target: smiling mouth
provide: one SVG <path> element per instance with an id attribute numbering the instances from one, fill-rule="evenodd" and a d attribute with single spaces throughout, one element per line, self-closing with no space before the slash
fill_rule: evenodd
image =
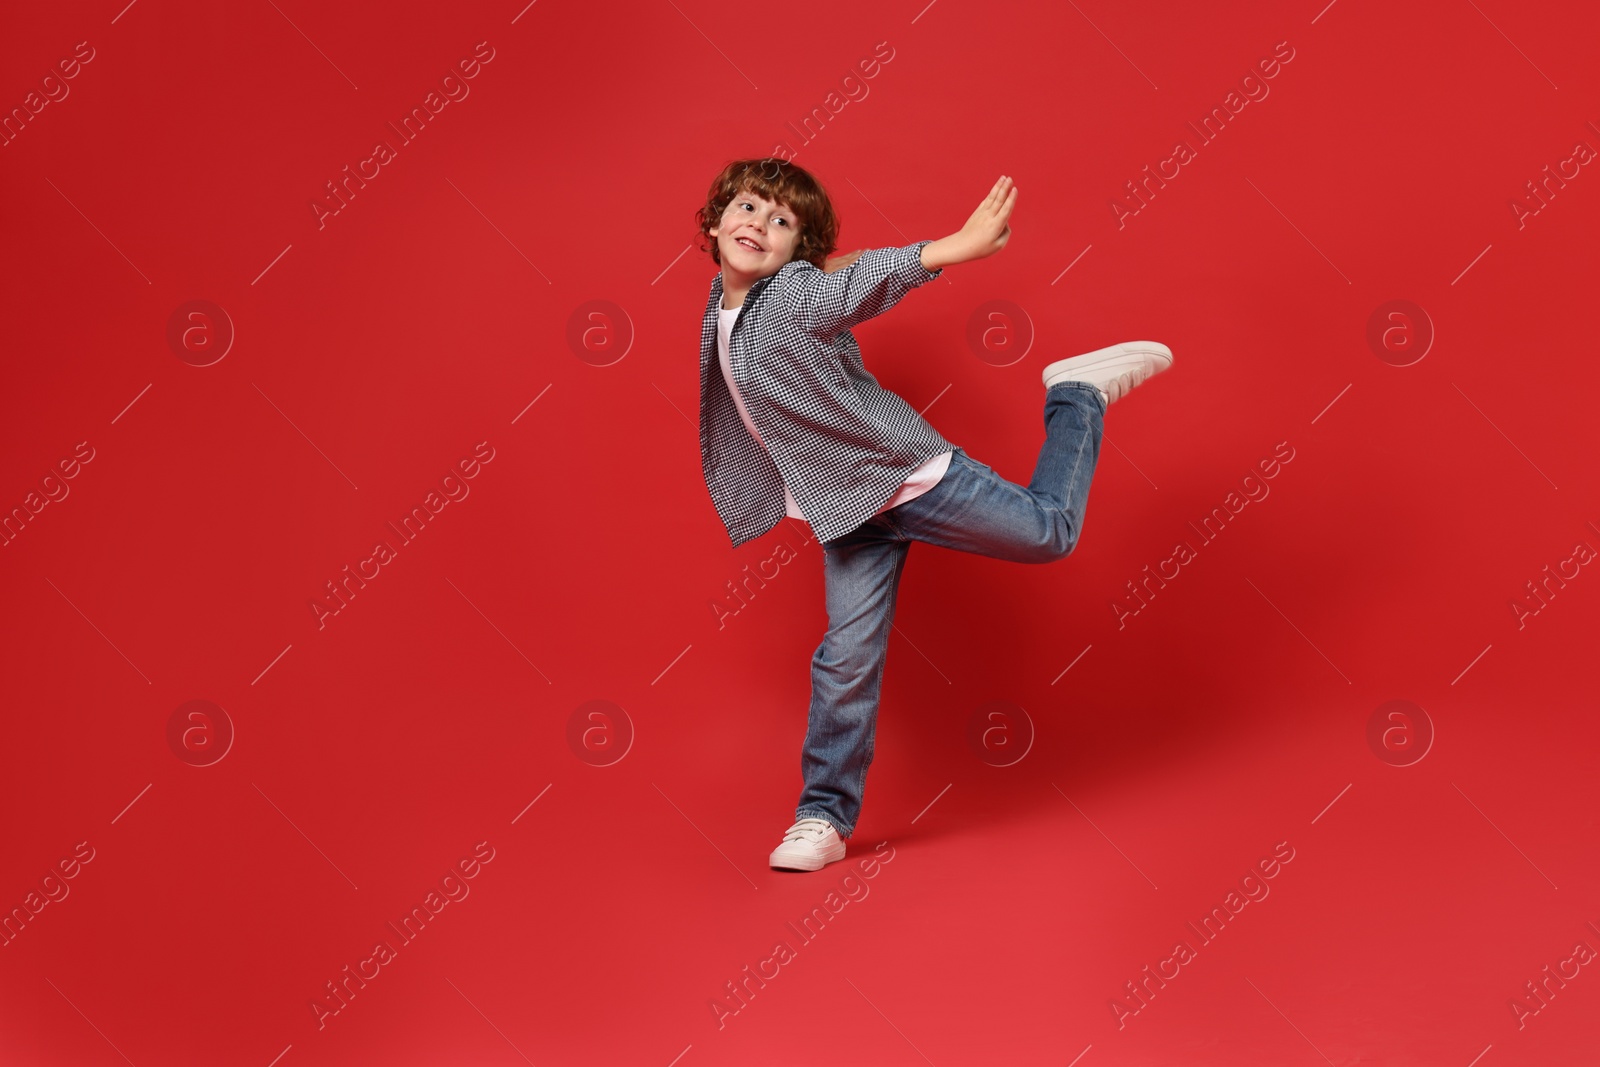
<path id="1" fill-rule="evenodd" d="M 737 238 L 735 243 L 747 249 L 759 252 L 764 251 L 760 246 L 746 238 Z"/>

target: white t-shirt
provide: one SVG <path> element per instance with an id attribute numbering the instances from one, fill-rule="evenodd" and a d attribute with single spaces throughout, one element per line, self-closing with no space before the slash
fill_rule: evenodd
<path id="1" fill-rule="evenodd" d="M 953 453 L 946 452 L 931 458 L 912 471 L 897 492 L 879 509 L 881 513 L 924 494 L 936 486 L 945 474 Z M 718 337 L 718 353 L 722 373 L 740 416 L 752 437 L 765 448 L 733 379 L 729 354 L 729 341 L 732 329 L 741 307 L 729 309 L 719 308 Z M 785 489 L 786 513 L 789 517 L 806 520 L 786 484 Z"/>

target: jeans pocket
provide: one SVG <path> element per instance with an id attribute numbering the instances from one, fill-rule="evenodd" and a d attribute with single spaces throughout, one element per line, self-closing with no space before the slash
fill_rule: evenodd
<path id="1" fill-rule="evenodd" d="M 956 456 L 966 461 L 967 464 L 979 470 L 986 472 L 993 473 L 992 467 L 979 461 L 963 451 L 956 454 Z"/>
<path id="2" fill-rule="evenodd" d="M 959 521 L 969 509 L 970 502 L 960 502 L 965 495 L 961 487 L 971 480 L 982 466 L 962 452 L 956 450 L 944 474 L 932 488 L 896 508 L 903 529 L 911 527 L 907 532 L 915 539 L 915 530 L 941 527 Z"/>

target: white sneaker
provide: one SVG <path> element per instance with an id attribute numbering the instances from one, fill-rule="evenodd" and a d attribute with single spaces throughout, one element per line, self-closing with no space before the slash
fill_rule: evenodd
<path id="1" fill-rule="evenodd" d="M 847 845 L 834 826 L 825 819 L 800 818 L 785 834 L 783 841 L 770 855 L 769 864 L 774 869 L 815 871 L 830 863 L 844 859 Z"/>
<path id="2" fill-rule="evenodd" d="M 1170 349 L 1161 343 L 1150 341 L 1135 341 L 1116 344 L 1102 349 L 1051 363 L 1043 369 L 1042 378 L 1046 388 L 1065 381 L 1081 381 L 1094 385 L 1101 393 L 1107 405 L 1115 402 L 1148 378 L 1172 367 L 1173 359 Z"/>

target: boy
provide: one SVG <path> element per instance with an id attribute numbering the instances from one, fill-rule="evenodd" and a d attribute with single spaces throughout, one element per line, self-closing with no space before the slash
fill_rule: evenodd
<path id="1" fill-rule="evenodd" d="M 866 772 L 872 759 L 880 688 L 898 584 L 912 540 L 1018 562 L 1043 563 L 1062 559 L 1078 544 L 1106 406 L 1174 362 L 1168 347 L 1151 341 L 1127 342 L 1052 363 L 1044 368 L 1046 436 L 1029 486 L 1013 484 L 951 443 L 866 370 L 850 327 L 887 311 L 911 289 L 940 277 L 945 267 L 993 255 L 1006 245 L 1017 189 L 1002 175 L 960 231 L 943 238 L 829 259 L 839 227 L 826 193 L 813 176 L 784 159 L 734 160 L 715 180 L 697 218 L 718 266 L 703 319 L 700 394 L 700 431 L 704 480 L 734 547 L 766 533 L 786 515 L 809 522 L 824 554 L 828 630 L 811 660 L 812 693 L 802 761 L 804 784 L 793 825 L 768 860 L 773 869 L 814 871 L 842 859 L 859 815 Z"/>

